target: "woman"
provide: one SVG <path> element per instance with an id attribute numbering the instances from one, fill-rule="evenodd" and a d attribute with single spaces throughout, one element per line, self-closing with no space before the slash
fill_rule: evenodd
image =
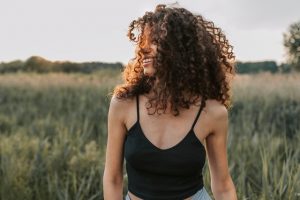
<path id="1" fill-rule="evenodd" d="M 207 154 L 211 180 L 211 186 L 214 198 L 218 200 L 237 200 L 235 188 L 229 173 L 226 150 L 228 122 L 228 110 L 230 106 L 230 76 L 235 74 L 232 49 L 222 31 L 214 26 L 212 22 L 204 20 L 202 16 L 194 14 L 184 8 L 161 5 L 157 5 L 155 12 L 146 12 L 145 15 L 131 22 L 128 33 L 130 40 L 136 42 L 136 56 L 126 67 L 123 73 L 125 84 L 115 87 L 111 101 L 108 114 L 108 133 L 106 157 L 103 179 L 104 200 L 121 200 L 123 192 L 123 160 L 125 156 L 128 181 L 128 190 L 125 199 L 137 200 L 141 199 L 150 200 L 182 200 L 211 199 L 205 189 L 203 182 L 202 170 Z M 138 38 L 134 33 L 135 29 L 139 31 Z"/>

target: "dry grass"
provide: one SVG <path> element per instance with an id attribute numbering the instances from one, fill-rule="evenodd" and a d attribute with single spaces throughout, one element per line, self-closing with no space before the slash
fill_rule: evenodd
<path id="1" fill-rule="evenodd" d="M 244 97 L 252 97 L 256 98 L 258 96 L 263 96 L 267 97 L 272 94 L 276 94 L 282 97 L 293 99 L 300 99 L 300 73 L 292 74 L 280 74 L 260 73 L 262 74 L 250 75 L 236 75 L 233 85 L 234 93 L 234 99 L 240 99 Z"/>

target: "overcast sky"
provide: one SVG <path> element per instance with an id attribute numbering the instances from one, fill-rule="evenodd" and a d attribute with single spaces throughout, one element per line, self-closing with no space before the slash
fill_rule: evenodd
<path id="1" fill-rule="evenodd" d="M 128 24 L 134 19 L 142 15 L 147 11 L 153 11 L 158 3 L 172 3 L 176 1 L 144 0 L 129 0 L 123 1 L 111 0 L 107 1 L 101 0 L 0 0 L 0 62 L 18 59 L 24 60 L 33 55 L 38 55 L 50 60 L 91 61 L 116 62 L 126 63 L 133 55 L 133 45 L 126 36 Z M 206 19 L 211 20 L 224 31 L 229 41 L 233 45 L 237 60 L 248 61 L 275 60 L 279 63 L 284 61 L 283 32 L 286 32 L 290 24 L 300 20 L 300 0 L 182 0 L 178 0 L 179 4 L 193 12 L 203 15 Z"/>

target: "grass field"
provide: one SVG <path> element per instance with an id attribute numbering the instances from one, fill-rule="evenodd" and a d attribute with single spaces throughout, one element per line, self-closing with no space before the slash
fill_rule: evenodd
<path id="1" fill-rule="evenodd" d="M 107 95 L 117 83 L 121 83 L 120 71 L 104 70 L 91 75 L 50 73 L 46 74 L 25 73 L 0 75 L 0 197 L 4 200 L 48 199 L 79 200 L 103 199 L 102 186 L 102 179 L 107 133 L 107 114 L 110 99 Z M 237 76 L 234 83 L 233 98 L 233 106 L 229 113 L 230 115 L 228 150 L 230 171 L 238 193 L 239 199 L 270 200 L 289 200 L 300 199 L 300 147 L 300 74 L 284 75 L 259 74 Z M 204 173 L 206 187 L 210 192 L 209 181 L 209 173 L 206 165 Z M 126 185 L 127 181 L 124 170 L 124 195 L 127 189 Z"/>

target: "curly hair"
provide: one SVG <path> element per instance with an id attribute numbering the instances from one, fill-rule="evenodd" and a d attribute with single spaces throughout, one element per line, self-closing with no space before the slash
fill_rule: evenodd
<path id="1" fill-rule="evenodd" d="M 204 101 L 204 108 L 206 99 L 214 99 L 220 101 L 228 110 L 231 106 L 231 85 L 227 75 L 235 75 L 236 72 L 234 64 L 235 57 L 232 51 L 233 47 L 229 43 L 221 29 L 215 26 L 213 22 L 205 19 L 199 14 L 194 14 L 182 7 L 176 7 L 159 4 L 156 7 L 154 12 L 145 12 L 144 16 L 132 21 L 129 26 L 128 35 L 129 39 L 137 45 L 138 49 L 135 53 L 135 57 L 128 62 L 124 67 L 122 71 L 122 76 L 125 83 L 115 87 L 112 94 L 119 99 L 130 98 L 140 94 L 145 94 L 152 90 L 155 95 L 147 101 L 149 110 L 153 105 L 155 109 L 153 114 L 157 111 L 162 110 L 165 112 L 167 105 L 167 100 L 170 100 L 172 113 L 176 116 L 179 115 L 178 107 L 189 108 L 189 105 L 195 104 L 195 100 L 199 97 Z M 157 52 L 153 66 L 156 69 L 155 76 L 148 76 L 143 73 L 141 48 L 143 44 L 145 25 L 151 26 L 151 41 L 157 45 Z M 159 80 L 157 84 L 153 84 L 157 79 Z M 133 32 L 138 31 L 137 37 Z"/>

